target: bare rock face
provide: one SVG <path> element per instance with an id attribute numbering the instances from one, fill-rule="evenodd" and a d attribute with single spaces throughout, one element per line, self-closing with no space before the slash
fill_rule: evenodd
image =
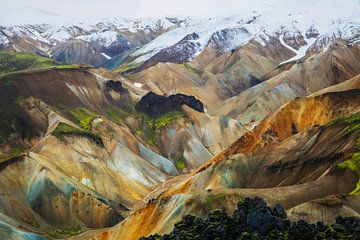
<path id="1" fill-rule="evenodd" d="M 190 107 L 199 112 L 204 112 L 204 108 L 202 103 L 194 97 L 181 94 L 172 95 L 168 97 L 158 95 L 152 92 L 151 92 L 146 95 L 137 103 L 135 107 L 138 111 L 147 113 L 151 116 L 158 116 L 171 111 L 181 111 L 181 106 L 185 104 Z"/>
<path id="2" fill-rule="evenodd" d="M 311 38 L 316 38 L 320 35 L 319 31 L 314 27 L 316 26 L 311 26 L 306 32 L 305 34 L 306 38 L 310 39 Z"/>
<path id="3" fill-rule="evenodd" d="M 100 65 L 107 60 L 100 52 L 100 47 L 86 42 L 80 41 L 69 41 L 58 46 L 53 49 L 51 54 L 53 59 L 58 61 L 65 62 L 73 64 L 75 63 L 80 64 L 88 64 L 96 66 Z"/>
<path id="4" fill-rule="evenodd" d="M 352 217 L 352 216 L 359 217 L 359 213 L 354 210 L 358 207 L 360 198 L 359 196 L 352 196 L 334 195 L 325 198 L 319 199 L 305 203 L 290 209 L 287 211 L 289 218 L 295 220 L 299 219 L 303 219 L 309 222 L 316 222 L 320 220 L 325 223 L 331 223 L 337 216 L 341 216 Z"/>
<path id="5" fill-rule="evenodd" d="M 117 37 L 117 40 L 112 43 L 108 46 L 103 46 L 96 41 L 88 42 L 77 40 L 70 41 L 62 43 L 54 47 L 51 52 L 51 57 L 55 60 L 68 63 L 75 64 L 86 64 L 96 66 L 106 66 L 110 62 L 112 58 L 120 54 L 135 48 L 135 46 L 128 41 L 128 40 L 121 35 Z"/>
<path id="6" fill-rule="evenodd" d="M 306 41 L 305 41 L 303 36 L 300 31 L 290 32 L 288 32 L 288 31 L 284 33 L 283 39 L 286 44 L 297 50 L 301 47 L 307 45 Z"/>

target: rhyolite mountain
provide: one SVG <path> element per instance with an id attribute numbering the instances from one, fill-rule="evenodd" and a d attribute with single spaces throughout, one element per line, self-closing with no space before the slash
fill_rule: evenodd
<path id="1" fill-rule="evenodd" d="M 333 224 L 337 216 L 360 217 L 360 159 L 360 8 L 357 1 L 320 1 L 306 0 L 282 5 L 267 5 L 254 9 L 245 4 L 243 11 L 227 16 L 84 20 L 72 19 L 24 8 L 7 9 L 38 17 L 23 18 L 0 17 L 0 166 L 0 239 L 136 239 L 156 234 L 168 234 L 187 213 L 202 218 L 215 209 L 223 208 L 232 215 L 241 199 L 260 197 L 272 206 L 281 204 L 291 221 L 303 220 Z"/>

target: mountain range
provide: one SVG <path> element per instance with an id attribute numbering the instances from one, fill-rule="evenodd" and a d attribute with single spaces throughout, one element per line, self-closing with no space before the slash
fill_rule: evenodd
<path id="1" fill-rule="evenodd" d="M 360 4 L 356 1 L 295 0 L 291 3 L 282 1 L 256 6 L 247 1 L 242 10 L 227 15 L 211 16 L 171 16 L 131 19 L 127 18 L 82 19 L 65 17 L 27 7 L 1 6 L 0 29 L 0 199 L 0 238 L 21 240 L 50 239 L 139 239 L 145 236 L 170 233 L 176 223 L 188 214 L 204 218 L 211 210 L 223 208 L 230 213 L 235 211 L 238 202 L 248 197 L 262 197 L 272 206 L 281 203 L 291 221 L 323 222 L 331 225 L 337 216 L 360 217 L 360 158 Z"/>

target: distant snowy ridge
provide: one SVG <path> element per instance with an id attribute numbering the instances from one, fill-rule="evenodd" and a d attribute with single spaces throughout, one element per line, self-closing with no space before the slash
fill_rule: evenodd
<path id="1" fill-rule="evenodd" d="M 172 30 L 162 35 L 132 54 L 138 64 L 143 62 L 158 54 L 162 49 L 166 49 L 176 44 L 187 35 L 196 34 L 200 37 L 193 41 L 197 47 L 197 51 L 193 56 L 189 56 L 190 59 L 195 56 L 211 43 L 212 39 L 217 38 L 223 42 L 225 52 L 237 48 L 253 39 L 262 44 L 271 36 L 280 38 L 282 44 L 294 51 L 296 55 L 292 60 L 301 58 L 312 44 L 324 44 L 334 38 L 343 38 L 357 44 L 359 40 L 360 25 L 360 6 L 358 1 L 354 0 L 350 0 L 345 3 L 339 0 L 328 1 L 326 0 L 309 0 L 297 1 L 297 4 L 291 4 L 281 0 L 278 5 L 274 4 L 278 1 L 272 1 L 273 4 L 265 5 L 255 10 L 251 6 L 232 16 L 221 16 L 205 18 L 193 18 L 189 25 Z M 291 46 L 290 42 L 285 43 L 284 39 L 286 35 L 295 38 L 299 35 L 304 38 L 304 45 L 296 46 Z M 311 35 L 312 31 L 317 32 L 322 35 Z"/>
<path id="2" fill-rule="evenodd" d="M 24 7 L 17 7 L 1 6 L 2 12 L 0 16 L 0 48 L 7 49 L 19 37 L 25 39 L 25 42 L 34 45 L 43 52 L 52 53 L 53 48 L 70 41 L 77 41 L 89 43 L 104 59 L 110 60 L 118 54 L 128 50 L 132 52 L 130 58 L 134 60 L 134 66 L 137 66 L 155 57 L 159 61 L 166 61 L 181 62 L 190 60 L 202 52 L 205 47 L 212 46 L 223 52 L 228 52 L 252 40 L 264 45 L 272 38 L 280 39 L 280 43 L 296 54 L 291 60 L 302 58 L 309 49 L 316 50 L 324 48 L 335 38 L 342 38 L 354 44 L 359 43 L 360 39 L 360 6 L 357 0 L 302 0 L 269 0 L 262 4 L 251 0 L 245 0 L 242 9 L 226 16 L 176 17 L 159 17 L 132 19 L 126 18 L 83 19 L 69 18 L 46 12 Z"/>
<path id="3" fill-rule="evenodd" d="M 0 5 L 1 12 L 0 19 L 0 45 L 7 44 L 9 38 L 17 36 L 22 37 L 27 37 L 46 44 L 56 44 L 70 40 L 79 40 L 87 42 L 96 42 L 102 46 L 107 47 L 118 40 L 124 33 L 135 34 L 140 32 L 149 34 L 155 31 L 164 31 L 168 29 L 175 28 L 186 24 L 187 18 L 162 17 L 156 18 L 141 18 L 137 19 L 121 18 L 96 18 L 82 19 L 65 17 L 27 7 L 17 7 L 4 5 Z"/>

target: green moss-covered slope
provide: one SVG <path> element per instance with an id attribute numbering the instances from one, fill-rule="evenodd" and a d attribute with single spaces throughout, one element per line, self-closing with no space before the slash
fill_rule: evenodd
<path id="1" fill-rule="evenodd" d="M 55 61 L 48 58 L 42 57 L 38 55 L 34 54 L 22 53 L 6 51 L 0 51 L 0 76 L 7 73 L 35 68 L 77 68 L 79 65 L 73 65 Z"/>
<path id="2" fill-rule="evenodd" d="M 68 125 L 64 123 L 60 123 L 57 127 L 52 133 L 53 135 L 62 141 L 66 141 L 66 136 L 76 136 L 85 137 L 91 140 L 100 145 L 103 145 L 103 143 L 100 137 L 87 131 L 80 129 L 75 128 Z"/>
<path id="3" fill-rule="evenodd" d="M 346 161 L 339 164 L 338 163 L 338 167 L 341 169 L 349 168 L 359 176 L 359 180 L 357 184 L 356 189 L 350 194 L 355 195 L 360 195 L 360 113 L 358 113 L 344 118 L 342 118 L 336 121 L 337 122 L 349 125 L 349 129 L 347 130 L 349 134 L 357 134 L 357 138 L 355 146 L 355 150 L 350 159 Z"/>

